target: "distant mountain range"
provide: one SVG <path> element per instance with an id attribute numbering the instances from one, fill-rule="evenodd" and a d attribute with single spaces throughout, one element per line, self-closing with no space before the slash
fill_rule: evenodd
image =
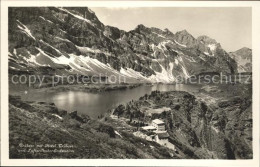
<path id="1" fill-rule="evenodd" d="M 233 58 L 237 63 L 238 68 L 238 72 L 252 72 L 252 50 L 248 48 L 244 47 L 245 48 L 242 48 L 234 52 L 231 52 L 230 54 L 231 58 Z"/>
<path id="2" fill-rule="evenodd" d="M 128 32 L 119 29 L 115 27 L 107 26 L 101 23 L 93 11 L 86 7 L 71 7 L 61 8 L 51 7 L 15 8 L 9 8 L 9 67 L 10 73 L 45 73 L 58 75 L 79 74 L 91 76 L 101 74 L 121 76 L 126 77 L 128 82 L 136 82 L 140 81 L 149 82 L 162 82 L 167 83 L 176 81 L 176 76 L 181 76 L 185 78 L 207 72 L 221 72 L 229 74 L 240 72 L 247 72 L 252 70 L 252 53 L 251 49 L 243 48 L 235 52 L 227 53 L 216 40 L 206 36 L 202 36 L 195 38 L 185 30 L 173 33 L 167 29 L 162 30 L 154 27 L 149 28 L 139 24 L 135 29 Z"/>

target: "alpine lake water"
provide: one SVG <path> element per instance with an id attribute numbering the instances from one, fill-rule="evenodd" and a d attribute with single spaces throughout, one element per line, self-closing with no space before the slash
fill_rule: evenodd
<path id="1" fill-rule="evenodd" d="M 109 110 L 114 108 L 120 104 L 124 104 L 132 100 L 137 100 L 146 94 L 150 94 L 151 92 L 156 90 L 161 91 L 185 91 L 190 93 L 194 93 L 198 92 L 202 85 L 174 84 L 156 84 L 154 85 L 143 85 L 132 89 L 118 90 L 100 92 L 96 93 L 92 93 L 83 91 L 69 91 L 39 92 L 35 90 L 24 91 L 27 93 L 21 93 L 20 95 L 23 100 L 30 101 L 49 102 L 53 102 L 59 108 L 65 110 L 69 112 L 76 111 L 80 114 L 86 114 L 93 118 L 96 118 L 102 114 L 105 114 Z"/>

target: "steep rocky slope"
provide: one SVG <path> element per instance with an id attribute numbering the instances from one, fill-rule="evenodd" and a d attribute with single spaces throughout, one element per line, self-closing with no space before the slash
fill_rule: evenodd
<path id="1" fill-rule="evenodd" d="M 174 34 L 167 29 L 162 30 L 154 27 L 149 28 L 139 24 L 134 30 L 127 32 L 119 29 L 115 27 L 107 26 L 101 23 L 93 11 L 86 7 L 64 8 L 49 7 L 43 8 L 17 8 L 13 7 L 9 9 L 9 67 L 10 73 L 32 73 L 58 75 L 78 74 L 91 76 L 99 74 L 108 75 L 123 76 L 127 78 L 127 82 L 175 82 L 178 75 L 187 78 L 194 74 L 198 74 L 206 72 L 214 72 L 233 73 L 237 72 L 237 67 L 236 63 L 222 47 L 215 40 L 205 36 L 195 38 L 185 30 L 178 32 Z"/>
<path id="2" fill-rule="evenodd" d="M 172 150 L 166 148 L 156 143 L 147 141 L 136 137 L 126 131 L 118 130 L 114 127 L 110 125 L 110 121 L 107 119 L 103 121 L 101 120 L 93 120 L 85 115 L 80 115 L 75 112 L 67 113 L 67 111 L 58 109 L 53 103 L 23 101 L 18 97 L 14 96 L 10 96 L 9 101 L 9 148 L 10 146 L 9 155 L 10 159 L 32 159 L 36 158 L 41 159 L 66 158 L 93 159 L 102 158 L 107 159 L 112 158 L 116 159 L 121 158 L 133 159 L 140 158 L 148 158 L 146 159 L 156 158 L 169 159 L 188 158 L 188 156 L 181 156 L 177 154 Z"/>
<path id="3" fill-rule="evenodd" d="M 242 48 L 234 52 L 231 52 L 230 55 L 237 63 L 238 68 L 238 72 L 252 72 L 252 50 L 248 48 L 244 47 L 245 48 Z"/>

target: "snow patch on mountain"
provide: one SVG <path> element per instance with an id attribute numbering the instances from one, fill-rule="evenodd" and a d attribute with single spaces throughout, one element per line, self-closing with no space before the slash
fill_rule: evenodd
<path id="1" fill-rule="evenodd" d="M 175 64 L 178 65 L 179 63 L 178 59 L 175 58 Z"/>
<path id="2" fill-rule="evenodd" d="M 187 71 L 185 67 L 182 65 L 181 65 L 183 73 L 184 73 L 186 79 L 190 77 L 190 76 Z"/>
<path id="3" fill-rule="evenodd" d="M 184 58 L 189 61 L 193 63 L 197 63 L 196 62 L 193 57 L 190 57 L 186 55 L 184 55 Z"/>
<path id="4" fill-rule="evenodd" d="M 62 54 L 58 49 L 49 44 L 42 40 L 39 41 L 46 45 L 50 47 L 60 54 Z"/>
<path id="5" fill-rule="evenodd" d="M 202 52 L 206 55 L 209 56 L 211 55 L 207 52 Z"/>
<path id="6" fill-rule="evenodd" d="M 180 46 L 184 47 L 188 47 L 186 45 L 182 44 L 181 44 L 175 40 L 173 41 Z"/>
<path id="7" fill-rule="evenodd" d="M 90 47 L 84 47 L 76 46 L 79 50 L 81 53 L 103 53 L 108 56 L 112 55 L 110 54 L 112 53 L 105 52 L 98 49 L 88 48 Z"/>
<path id="8" fill-rule="evenodd" d="M 175 64 L 171 63 L 169 64 L 170 68 L 166 70 L 160 63 L 160 66 L 162 70 L 161 72 L 156 72 L 155 70 L 155 76 L 154 74 L 149 77 L 148 76 L 148 80 L 150 80 L 150 81 L 155 83 L 158 82 L 170 83 L 175 81 L 175 77 L 173 76 L 172 72 L 174 65 Z"/>
<path id="9" fill-rule="evenodd" d="M 11 69 L 15 70 L 19 70 L 20 69 L 10 66 Z"/>
<path id="10" fill-rule="evenodd" d="M 40 16 L 39 17 L 45 21 L 50 22 L 48 23 L 55 24 L 53 22 L 49 20 L 44 18 L 45 17 Z"/>
<path id="11" fill-rule="evenodd" d="M 88 11 L 93 14 L 95 13 L 90 9 L 88 7 Z"/>
<path id="12" fill-rule="evenodd" d="M 34 39 L 35 41 L 35 37 L 31 34 L 31 31 L 27 28 L 29 27 L 27 27 L 18 20 L 16 21 L 19 23 L 18 26 L 19 29 L 28 36 Z"/>
<path id="13" fill-rule="evenodd" d="M 84 18 L 81 16 L 74 14 L 67 10 L 63 8 L 57 8 L 77 18 L 81 20 L 85 21 L 95 27 L 95 25 L 89 20 L 85 18 Z"/>
<path id="14" fill-rule="evenodd" d="M 149 44 L 150 48 L 152 48 L 153 52 L 156 46 L 153 44 Z"/>
<path id="15" fill-rule="evenodd" d="M 127 68 L 125 69 L 121 67 L 120 72 L 122 74 L 125 76 L 132 78 L 138 79 L 142 79 L 146 80 L 148 79 L 141 74 L 141 73 L 134 70 L 130 68 Z"/>
<path id="16" fill-rule="evenodd" d="M 160 37 L 165 38 L 166 38 L 166 37 L 162 35 L 155 32 L 151 32 L 154 34 L 155 34 Z"/>
<path id="17" fill-rule="evenodd" d="M 227 59 L 225 53 L 220 52 L 216 52 L 216 48 L 221 51 L 221 46 L 217 43 L 204 37 L 197 40 L 185 31 L 174 34 L 168 31 L 141 26 L 137 29 L 127 32 L 114 27 L 106 26 L 98 20 L 94 13 L 88 8 L 81 9 L 64 7 L 55 9 L 51 8 L 45 8 L 49 10 L 41 10 L 32 14 L 30 10 L 23 10 L 11 9 L 15 16 L 10 22 L 15 28 L 10 35 L 9 61 L 13 68 L 11 69 L 19 69 L 19 65 L 26 66 L 29 71 L 45 72 L 49 70 L 61 73 L 70 74 L 74 72 L 90 76 L 101 73 L 110 75 L 115 74 L 130 78 L 141 79 L 153 82 L 173 82 L 178 75 L 188 77 L 193 74 L 203 71 L 225 71 L 229 72 L 231 66 L 236 68 L 232 59 Z M 51 22 L 55 23 L 50 27 L 54 30 L 43 32 L 36 29 L 44 24 L 50 25 Z M 32 22 L 19 19 L 20 14 L 27 16 L 28 15 Z M 214 66 L 214 62 L 228 62 L 230 63 L 219 63 L 219 69 Z M 102 63 L 101 60 L 106 59 L 106 64 Z M 40 68 L 43 66 L 49 66 L 52 68 L 44 68 Z M 40 48 L 36 48 L 40 53 L 35 52 L 35 46 Z M 27 49 L 32 52 L 27 54 Z M 33 43 L 30 37 L 36 41 Z M 122 68 L 126 66 L 132 69 Z M 19 21 L 26 23 L 26 26 Z M 210 56 L 216 56 L 211 59 Z M 77 53 L 81 55 L 73 55 Z M 65 72 L 70 70 L 70 73 Z"/>
<path id="18" fill-rule="evenodd" d="M 178 60 L 182 62 L 183 62 L 183 60 L 181 56 L 178 56 Z"/>
<path id="19" fill-rule="evenodd" d="M 211 44 L 207 45 L 207 48 L 208 46 L 211 51 L 212 52 L 214 52 L 215 51 L 217 46 L 215 45 L 217 44 Z"/>
<path id="20" fill-rule="evenodd" d="M 40 57 L 41 52 L 36 55 L 32 55 L 29 51 L 27 51 L 30 57 L 29 58 L 25 57 L 22 58 L 30 65 L 36 66 L 34 65 L 39 66 L 50 66 L 47 64 L 41 64 L 36 61 L 38 60 L 36 60 L 39 55 Z"/>
<path id="21" fill-rule="evenodd" d="M 68 42 L 72 43 L 70 40 L 58 37 L 54 37 L 59 40 Z"/>

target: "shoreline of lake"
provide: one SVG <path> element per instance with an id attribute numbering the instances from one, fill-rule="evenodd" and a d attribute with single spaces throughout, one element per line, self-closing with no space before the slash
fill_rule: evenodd
<path id="1" fill-rule="evenodd" d="M 138 100 L 142 96 L 150 93 L 155 90 L 165 91 L 176 90 L 185 90 L 189 92 L 196 91 L 201 87 L 197 85 L 167 84 L 134 84 L 128 85 L 120 85 L 122 86 L 115 85 L 87 85 L 78 86 L 80 85 L 68 86 L 62 86 L 52 88 L 30 89 L 25 89 L 25 88 L 18 90 L 13 89 L 14 94 L 10 92 L 11 95 L 17 95 L 21 96 L 23 100 L 32 101 L 39 101 L 52 102 L 56 104 L 60 108 L 70 111 L 78 111 L 79 113 L 86 114 L 94 118 L 96 118 L 101 115 L 105 113 L 110 109 L 114 108 L 118 105 L 122 103 L 126 103 L 132 100 Z M 96 91 L 90 91 L 84 87 L 91 87 L 91 89 Z M 101 91 L 97 91 L 97 86 Z M 104 88 L 110 86 L 110 88 Z"/>

